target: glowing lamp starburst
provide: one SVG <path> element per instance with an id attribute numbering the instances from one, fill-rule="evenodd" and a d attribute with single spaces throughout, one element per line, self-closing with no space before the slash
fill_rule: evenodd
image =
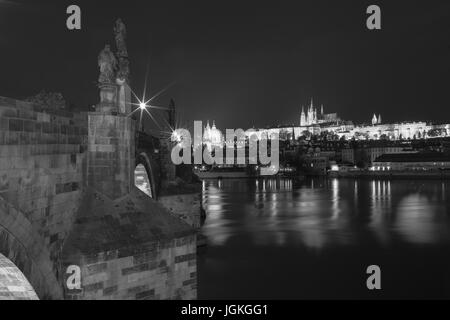
<path id="1" fill-rule="evenodd" d="M 182 141 L 182 137 L 178 132 L 174 131 L 173 132 L 171 138 L 172 142 L 180 143 Z"/>
<path id="2" fill-rule="evenodd" d="M 152 111 L 158 110 L 162 110 L 166 111 L 171 109 L 166 107 L 162 107 L 154 105 L 153 102 L 155 99 L 167 91 L 170 87 L 174 85 L 174 82 L 168 86 L 160 91 L 151 98 L 147 100 L 146 97 L 147 87 L 148 69 L 148 65 L 145 79 L 143 96 L 141 100 L 132 89 L 131 92 L 136 99 L 136 103 L 131 103 L 131 105 L 135 106 L 134 110 L 129 113 L 128 116 L 129 117 L 133 116 L 136 113 L 140 113 L 139 122 L 139 130 L 143 130 L 143 116 L 146 114 L 151 118 L 158 128 L 161 133 L 163 129 L 156 119 L 152 114 Z M 175 129 L 169 126 L 170 130 L 174 130 Z M 163 121 L 168 121 L 163 117 L 162 117 Z"/>

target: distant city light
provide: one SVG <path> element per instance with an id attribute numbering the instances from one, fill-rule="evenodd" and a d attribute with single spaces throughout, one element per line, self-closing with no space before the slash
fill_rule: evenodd
<path id="1" fill-rule="evenodd" d="M 147 106 L 145 103 L 140 103 L 139 107 L 140 107 L 141 110 L 145 110 Z"/>

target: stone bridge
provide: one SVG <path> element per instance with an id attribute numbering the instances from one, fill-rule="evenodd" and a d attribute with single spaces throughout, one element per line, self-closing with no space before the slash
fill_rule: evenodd
<path id="1" fill-rule="evenodd" d="M 134 120 L 124 115 L 114 115 L 94 112 L 74 114 L 62 111 L 47 111 L 26 102 L 0 97 L 0 298 L 45 299 L 196 299 L 196 232 L 198 222 L 186 217 L 188 206 L 196 218 L 200 213 L 200 197 L 197 189 L 187 192 L 167 192 L 169 166 L 164 144 L 160 140 L 144 134 L 136 134 Z M 137 188 L 135 182 L 136 167 L 146 174 L 147 194 Z M 67 272 L 70 265 L 79 268 L 80 274 Z M 77 286 L 77 279 L 81 280 L 81 286 Z M 180 216 L 190 224 L 183 222 Z"/>

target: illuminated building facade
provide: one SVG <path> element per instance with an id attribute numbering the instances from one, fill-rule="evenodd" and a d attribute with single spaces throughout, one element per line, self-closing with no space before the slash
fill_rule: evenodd
<path id="1" fill-rule="evenodd" d="M 210 125 L 210 123 L 208 120 L 207 125 L 204 129 L 203 138 L 203 143 L 210 149 L 214 147 L 219 147 L 223 146 L 224 142 L 224 138 L 220 130 L 218 130 L 214 120 L 212 128 Z"/>
<path id="2" fill-rule="evenodd" d="M 385 154 L 376 159 L 373 164 L 372 171 L 429 171 L 450 170 L 450 156 L 442 153 L 417 153 L 413 154 Z"/>

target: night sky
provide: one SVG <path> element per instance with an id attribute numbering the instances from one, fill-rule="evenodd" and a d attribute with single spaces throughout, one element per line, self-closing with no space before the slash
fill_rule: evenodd
<path id="1" fill-rule="evenodd" d="M 312 96 L 318 104 L 325 104 L 325 112 L 338 112 L 341 118 L 368 123 L 375 112 L 382 115 L 384 121 L 415 120 L 450 121 L 449 93 L 450 81 L 450 1 L 360 1 L 356 0 L 272 1 L 196 1 L 141 1 L 67 1 L 63 0 L 47 1 L 32 0 L 26 1 L 0 0 L 0 95 L 17 98 L 31 96 L 43 89 L 62 92 L 69 103 L 86 110 L 99 101 L 95 83 L 98 77 L 97 56 L 106 43 L 114 44 L 112 28 L 117 17 L 121 17 L 128 28 L 128 49 L 130 54 L 133 90 L 142 96 L 147 65 L 149 72 L 147 97 L 174 83 L 168 90 L 153 102 L 164 107 L 173 97 L 178 106 L 182 123 L 190 123 L 194 120 L 215 120 L 220 128 L 247 128 L 278 124 L 298 124 L 302 104 L 307 104 Z M 75 3 L 82 8 L 82 31 L 69 31 L 66 27 L 66 7 Z M 382 9 L 382 31 L 369 31 L 366 27 L 366 7 L 377 3 Z"/>

